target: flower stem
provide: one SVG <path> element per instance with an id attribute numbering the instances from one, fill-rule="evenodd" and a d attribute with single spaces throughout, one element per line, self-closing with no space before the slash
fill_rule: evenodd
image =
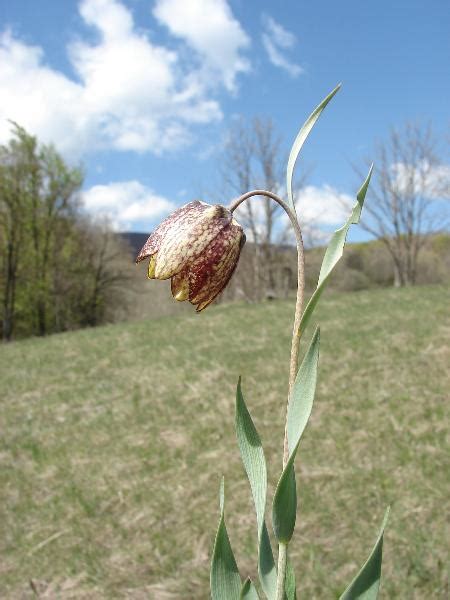
<path id="1" fill-rule="evenodd" d="M 287 561 L 287 543 L 281 543 L 281 541 L 279 545 L 278 564 L 278 574 L 276 594 L 276 600 L 284 600 L 285 594 L 285 581 Z"/>
<path id="2" fill-rule="evenodd" d="M 289 384 L 288 399 L 286 413 L 283 454 L 283 469 L 289 458 L 289 449 L 287 429 L 287 417 L 290 398 L 292 389 L 297 375 L 300 339 L 301 337 L 300 325 L 303 308 L 305 285 L 305 269 L 304 248 L 301 230 L 295 211 L 283 200 L 274 193 L 264 190 L 253 190 L 244 194 L 231 203 L 229 209 L 232 212 L 244 201 L 254 196 L 265 196 L 270 198 L 279 204 L 285 211 L 289 218 L 295 234 L 297 250 L 297 291 L 290 359 Z M 283 600 L 284 596 L 286 568 L 287 554 L 287 544 L 279 543 L 278 567 L 277 590 L 276 600 Z"/>

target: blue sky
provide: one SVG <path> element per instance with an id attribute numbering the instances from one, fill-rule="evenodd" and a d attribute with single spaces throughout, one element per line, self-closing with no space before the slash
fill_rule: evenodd
<path id="1" fill-rule="evenodd" d="M 358 184 L 349 162 L 360 163 L 371 153 L 375 140 L 385 138 L 391 125 L 400 126 L 408 120 L 431 121 L 436 133 L 449 136 L 450 76 L 450 13 L 448 0 L 395 0 L 327 2 L 216 0 L 41 0 L 37 2 L 0 0 L 0 143 L 11 135 L 7 119 L 14 119 L 45 142 L 53 142 L 69 161 L 83 163 L 86 175 L 84 188 L 86 209 L 97 215 L 107 213 L 117 228 L 148 232 L 176 206 L 208 193 L 218 182 L 217 170 L 227 131 L 238 114 L 249 120 L 256 115 L 270 116 L 282 136 L 287 153 L 300 125 L 315 106 L 339 81 L 344 85 L 316 126 L 306 145 L 302 163 L 313 168 L 302 200 L 326 228 L 341 221 L 340 200 L 350 198 Z M 353 233 L 353 240 L 364 234 Z"/>

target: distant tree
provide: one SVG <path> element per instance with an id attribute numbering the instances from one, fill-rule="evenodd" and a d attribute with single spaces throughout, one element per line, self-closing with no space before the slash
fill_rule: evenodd
<path id="1" fill-rule="evenodd" d="M 52 297 L 52 273 L 64 248 L 64 241 L 63 234 L 74 225 L 74 219 L 78 206 L 78 193 L 82 183 L 82 175 L 80 169 L 68 167 L 58 153 L 50 146 L 42 146 L 32 162 L 29 219 L 31 234 L 33 265 L 30 281 L 34 292 L 31 298 L 34 306 L 37 334 L 42 335 L 48 334 L 50 327 L 48 321 L 50 310 L 49 304 Z"/>
<path id="2" fill-rule="evenodd" d="M 94 225 L 82 216 L 79 198 L 83 177 L 80 168 L 69 166 L 52 146 L 40 145 L 37 140 L 17 124 L 13 124 L 13 136 L 9 143 L 0 147 L 0 257 L 1 265 L 0 294 L 2 310 L 1 335 L 4 340 L 11 340 L 16 330 L 19 335 L 40 335 L 87 325 L 95 325 L 105 320 L 112 303 L 118 300 L 118 295 L 112 292 L 118 281 L 126 279 L 118 258 L 121 251 L 128 258 L 127 250 L 118 249 L 114 234 L 105 226 Z"/>
<path id="3" fill-rule="evenodd" d="M 392 261 L 394 270 L 394 286 L 414 285 L 417 279 L 418 259 L 430 233 L 441 231 L 448 225 L 448 207 L 438 202 L 449 198 L 450 165 L 444 165 L 438 154 L 437 143 L 430 126 L 422 127 L 412 124 L 407 124 L 401 129 L 392 129 L 388 139 L 378 145 L 374 159 L 375 169 L 365 206 L 366 219 L 361 222 L 364 228 L 382 241 Z"/>
<path id="4" fill-rule="evenodd" d="M 11 339 L 16 309 L 16 292 L 19 255 L 24 229 L 21 223 L 22 216 L 21 203 L 23 197 L 20 188 L 22 164 L 21 160 L 12 161 L 5 148 L 1 146 L 0 151 L 0 224 L 1 264 L 2 268 L 1 275 L 2 301 L 2 337 L 7 340 Z M 13 146 L 11 142 L 11 151 Z"/>
<path id="5" fill-rule="evenodd" d="M 80 231 L 79 238 L 80 247 L 79 251 L 81 259 L 80 263 L 81 269 L 75 279 L 82 288 L 82 292 L 77 294 L 81 300 L 79 308 L 83 326 L 95 326 L 102 323 L 115 320 L 118 311 L 122 310 L 126 307 L 127 299 L 127 292 L 132 279 L 132 271 L 130 267 L 130 254 L 129 249 L 123 239 L 112 231 L 108 222 L 96 223 L 90 223 L 85 221 Z"/>
<path id="6" fill-rule="evenodd" d="M 2 278 L 2 338 L 10 341 L 14 329 L 17 305 L 17 289 L 19 269 L 28 253 L 30 224 L 29 219 L 35 169 L 37 146 L 35 138 L 28 135 L 19 125 L 13 124 L 13 130 L 14 136 L 6 146 L 0 146 L 0 231 Z"/>

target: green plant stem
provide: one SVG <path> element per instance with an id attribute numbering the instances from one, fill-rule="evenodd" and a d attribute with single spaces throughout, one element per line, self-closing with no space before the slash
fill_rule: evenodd
<path id="1" fill-rule="evenodd" d="M 285 592 L 285 583 L 287 560 L 287 543 L 279 543 L 278 566 L 278 570 L 277 568 L 278 576 L 277 581 L 276 600 L 284 600 Z"/>
<path id="2" fill-rule="evenodd" d="M 253 190 L 244 194 L 231 203 L 229 208 L 232 213 L 243 201 L 255 196 L 265 196 L 270 198 L 279 204 L 286 212 L 290 220 L 296 238 L 297 254 L 297 291 L 290 359 L 289 384 L 288 399 L 286 413 L 283 454 L 283 469 L 289 458 L 289 447 L 287 429 L 287 414 L 291 393 L 297 373 L 298 367 L 299 347 L 301 335 L 300 326 L 301 318 L 303 310 L 305 286 L 305 269 L 304 248 L 301 230 L 295 211 L 283 200 L 274 193 L 264 190 Z M 283 600 L 284 595 L 287 553 L 287 544 L 279 543 L 277 587 L 277 593 L 276 600 Z"/>

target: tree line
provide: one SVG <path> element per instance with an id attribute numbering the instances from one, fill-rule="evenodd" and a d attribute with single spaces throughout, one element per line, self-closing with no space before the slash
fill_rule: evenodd
<path id="1" fill-rule="evenodd" d="M 128 254 L 106 224 L 94 224 L 83 214 L 80 199 L 80 191 L 83 181 L 82 168 L 69 166 L 52 146 L 39 144 L 38 140 L 14 122 L 11 141 L 0 146 L 0 262 L 1 336 L 3 340 L 32 335 L 43 335 L 102 323 L 112 318 L 112 313 L 126 301 L 123 292 Z"/>
<path id="2" fill-rule="evenodd" d="M 44 145 L 18 125 L 13 124 L 11 141 L 0 146 L 0 334 L 3 340 L 32 335 L 40 335 L 100 324 L 132 315 L 136 295 L 130 294 L 130 290 L 145 287 L 145 297 L 149 298 L 147 285 L 138 282 L 130 263 L 130 252 L 124 239 L 113 233 L 106 223 L 95 223 L 83 212 L 81 203 L 82 169 L 68 165 L 51 145 Z M 339 277 L 344 289 L 357 289 L 377 284 L 409 285 L 424 281 L 440 281 L 442 277 L 435 264 L 447 261 L 447 236 L 435 237 L 439 231 L 448 231 L 448 199 L 450 195 L 450 167 L 442 160 L 439 146 L 430 128 L 407 124 L 402 129 L 391 129 L 390 137 L 379 143 L 371 155 L 375 168 L 365 205 L 362 225 L 379 242 L 368 253 L 360 249 L 349 254 L 349 263 Z M 249 243 L 225 300 L 236 297 L 254 301 L 288 294 L 295 281 L 289 243 L 289 227 L 285 225 L 277 205 L 264 198 L 245 203 L 237 216 L 248 232 Z M 221 196 L 214 199 L 222 203 L 252 188 L 262 188 L 279 193 L 286 159 L 272 120 L 260 117 L 250 121 L 235 121 L 224 146 L 221 163 Z M 305 221 L 301 215 L 306 246 L 314 247 L 317 223 Z M 307 171 L 294 187 L 300 196 L 308 178 Z M 318 253 L 310 253 L 310 260 L 315 264 Z M 446 247 L 437 253 L 433 246 Z M 367 169 L 359 171 L 358 180 Z"/>

